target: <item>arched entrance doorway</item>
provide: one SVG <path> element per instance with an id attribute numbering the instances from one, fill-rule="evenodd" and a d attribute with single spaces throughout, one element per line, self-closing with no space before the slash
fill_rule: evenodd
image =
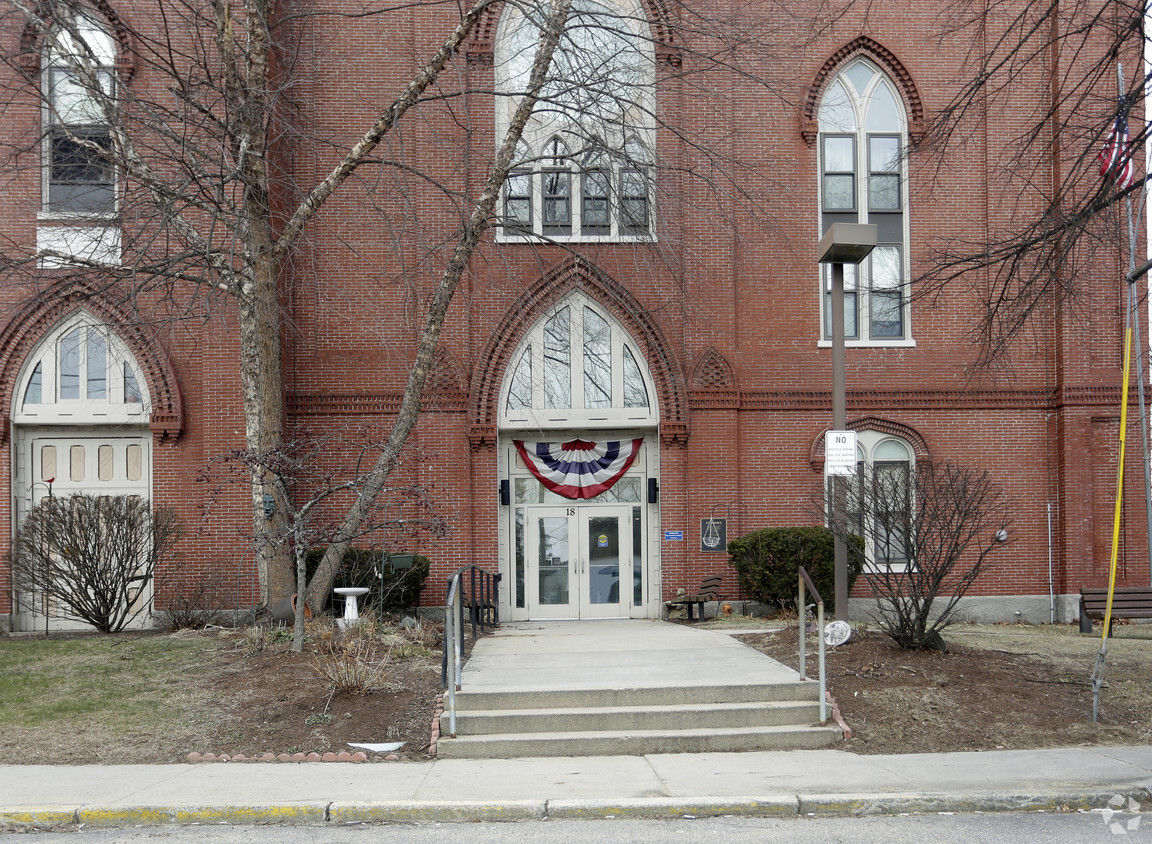
<path id="1" fill-rule="evenodd" d="M 50 497 L 62 498 L 81 493 L 92 495 L 132 495 L 151 500 L 152 440 L 149 423 L 152 402 L 140 366 L 121 339 L 93 315 L 80 311 L 52 329 L 31 352 L 21 369 L 12 405 L 14 471 L 13 482 L 14 517 L 18 526 L 33 506 Z M 14 630 L 77 629 L 86 625 L 62 616 L 50 597 L 44 594 L 18 593 L 14 596 Z M 151 601 L 152 583 L 145 583 L 129 597 L 147 606 Z M 136 618 L 137 626 L 152 623 L 146 611 Z"/>
<path id="2" fill-rule="evenodd" d="M 573 293 L 551 306 L 526 335 L 511 358 L 500 394 L 498 453 L 503 502 L 501 525 L 502 614 L 510 619 L 624 617 L 647 617 L 659 615 L 659 513 L 655 493 L 659 469 L 659 417 L 654 386 L 645 361 L 633 339 L 606 310 L 582 293 Z"/>

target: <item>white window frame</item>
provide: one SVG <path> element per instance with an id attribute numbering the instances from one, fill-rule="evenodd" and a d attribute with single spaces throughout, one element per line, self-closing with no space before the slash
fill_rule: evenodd
<path id="1" fill-rule="evenodd" d="M 139 424 L 149 421 L 151 401 L 141 367 L 121 339 L 103 323 L 86 312 L 81 312 L 59 324 L 41 341 L 22 367 L 13 404 L 13 421 L 18 424 L 87 423 L 112 423 Z M 63 398 L 60 394 L 60 350 L 63 339 L 78 328 L 82 330 L 79 374 L 80 398 Z M 88 328 L 97 331 L 106 342 L 106 395 L 102 398 L 87 398 L 87 334 Z M 140 402 L 126 402 L 124 392 L 124 364 L 131 367 L 140 398 Z M 27 390 L 38 364 L 40 368 L 41 402 L 26 403 Z"/>
<path id="2" fill-rule="evenodd" d="M 909 485 L 909 496 L 914 487 L 911 482 L 916 470 L 916 455 L 911 443 L 901 437 L 869 429 L 857 431 L 857 475 L 844 478 L 846 502 L 850 521 L 855 512 L 852 508 L 859 505 L 860 485 L 875 469 L 877 465 L 905 464 Z M 877 562 L 874 538 L 877 530 L 873 527 L 865 531 L 865 562 L 864 573 L 884 571 L 899 572 L 907 569 L 908 560 Z M 897 443 L 906 451 L 907 459 L 903 461 L 885 460 L 875 460 L 877 452 L 886 443 Z M 827 484 L 827 495 L 832 496 L 831 476 Z M 910 510 L 914 513 L 915 501 L 909 500 Z M 866 519 L 870 517 L 868 513 L 863 513 L 860 517 Z M 829 509 L 828 517 L 830 524 L 831 514 Z"/>
<path id="3" fill-rule="evenodd" d="M 499 425 L 502 430 L 533 430 L 561 427 L 578 427 L 590 429 L 654 427 L 658 420 L 657 395 L 646 360 L 626 330 L 602 308 L 582 294 L 574 293 L 556 304 L 530 330 L 510 358 L 499 398 Z M 584 308 L 590 309 L 607 324 L 611 333 L 610 344 L 612 397 L 610 408 L 584 408 L 584 379 L 583 328 Z M 544 330 L 550 319 L 569 308 L 569 337 L 570 407 L 546 408 L 543 364 Z M 509 409 L 509 398 L 521 360 L 529 346 L 532 350 L 531 377 L 532 407 Z M 624 392 L 625 347 L 629 351 L 643 381 L 647 403 L 645 407 L 625 407 Z"/>
<path id="4" fill-rule="evenodd" d="M 878 248 L 899 248 L 899 260 L 902 337 L 872 336 L 873 284 L 872 255 L 857 267 L 845 267 L 846 295 L 855 295 L 855 309 L 851 314 L 846 300 L 845 318 L 855 317 L 856 335 L 846 337 L 845 344 L 850 347 L 914 347 L 910 303 L 909 210 L 906 156 L 908 140 L 907 117 L 898 88 L 881 68 L 867 59 L 857 58 L 840 70 L 827 87 L 821 109 L 837 83 L 843 87 L 854 116 L 854 128 L 831 126 L 821 118 L 816 158 L 819 210 L 817 217 L 817 238 L 823 233 L 825 213 L 852 217 L 852 222 L 867 223 L 884 214 L 900 214 L 900 241 L 879 242 Z M 884 137 L 899 137 L 899 211 L 872 210 L 869 183 L 872 171 L 870 157 L 871 139 Z M 854 200 L 852 209 L 825 209 L 825 140 L 837 137 L 851 137 L 854 145 Z M 898 127 L 879 131 L 869 131 L 865 109 L 881 86 L 885 86 L 897 108 Z M 831 347 L 830 300 L 831 268 L 823 264 L 819 270 L 818 307 L 820 330 L 818 347 Z M 863 92 L 857 91 L 848 73 L 860 63 L 874 73 Z"/>
<path id="5" fill-rule="evenodd" d="M 116 218 L 119 200 L 119 174 L 114 166 L 110 166 L 111 173 L 109 183 L 111 203 L 109 208 L 68 208 L 65 203 L 54 204 L 52 200 L 52 150 L 53 136 L 66 126 L 82 131 L 102 130 L 107 132 L 109 144 L 113 143 L 113 128 L 104 120 L 83 123 L 58 120 L 56 89 L 57 77 L 62 74 L 77 76 L 78 71 L 62 53 L 63 48 L 74 42 L 65 26 L 57 25 L 56 30 L 48 35 L 41 51 L 42 61 L 41 82 L 43 94 L 41 100 L 42 148 L 41 211 L 37 214 L 40 220 L 95 220 Z M 92 14 L 82 11 L 77 13 L 84 21 L 76 27 L 83 38 L 86 32 L 93 36 L 87 46 L 100 62 L 95 71 L 106 86 L 106 93 L 113 98 L 116 93 L 115 52 L 116 44 L 106 25 L 96 20 Z M 90 59 L 85 53 L 76 57 L 75 62 L 81 68 L 89 66 Z M 95 100 L 90 98 L 88 108 L 99 109 Z"/>
<path id="6" fill-rule="evenodd" d="M 551 242 L 647 242 L 655 239 L 653 163 L 655 146 L 655 63 L 650 34 L 641 6 L 633 0 L 584 0 L 587 7 L 599 7 L 612 17 L 612 25 L 627 32 L 644 64 L 643 81 L 634 87 L 635 96 L 625 114 L 606 117 L 585 114 L 577 121 L 564 116 L 559 108 L 538 108 L 526 125 L 512 174 L 531 173 L 530 226 L 507 225 L 504 216 L 510 192 L 506 181 L 494 229 L 497 242 L 512 243 Z M 518 101 L 510 67 L 510 46 L 525 17 L 524 9 L 516 4 L 507 4 L 498 28 L 494 50 L 497 97 L 495 128 L 497 144 L 502 140 Z M 570 225 L 565 232 L 544 225 L 544 182 L 546 175 L 560 170 L 549 150 L 557 139 L 569 150 L 566 170 L 570 171 Z M 607 175 L 609 218 L 607 230 L 591 231 L 583 225 L 583 174 L 587 171 L 601 171 Z M 640 171 L 646 179 L 647 227 L 629 227 L 624 218 L 621 190 L 623 174 L 628 171 Z"/>

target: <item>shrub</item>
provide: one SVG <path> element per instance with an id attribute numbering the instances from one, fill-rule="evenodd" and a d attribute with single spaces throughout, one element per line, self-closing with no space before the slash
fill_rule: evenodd
<path id="1" fill-rule="evenodd" d="M 102 496 L 76 495 L 65 498 L 52 498 L 33 508 L 20 527 L 11 557 L 14 584 L 20 593 L 46 597 L 51 615 L 82 621 L 105 633 L 117 633 L 150 608 L 149 588 L 159 562 L 171 556 L 181 533 L 179 521 L 171 508 L 152 508 L 148 501 L 135 496 Z"/>
<path id="2" fill-rule="evenodd" d="M 1010 504 L 1002 488 L 987 471 L 945 462 L 919 461 L 910 477 L 888 473 L 868 473 L 862 479 L 859 489 L 861 506 L 866 517 L 857 524 L 867 537 L 867 546 L 873 557 L 867 578 L 876 602 L 873 615 L 882 630 L 905 649 L 943 648 L 940 632 L 955 622 L 958 603 L 975 581 L 993 562 L 993 555 L 1010 541 Z M 848 555 L 859 563 L 863 558 L 863 544 Z M 885 563 L 886 553 L 893 564 Z"/>
<path id="3" fill-rule="evenodd" d="M 752 532 L 729 542 L 728 547 L 731 562 L 738 574 L 741 587 L 750 599 L 786 608 L 795 608 L 798 594 L 798 568 L 804 566 L 825 602 L 826 611 L 834 613 L 834 540 L 831 531 L 819 526 L 793 527 L 766 528 Z M 860 570 L 860 555 L 848 554 L 849 591 Z"/>
<path id="4" fill-rule="evenodd" d="M 430 570 L 430 559 L 420 554 L 415 554 L 411 569 L 393 571 L 389 565 L 381 566 L 381 551 L 372 549 L 349 548 L 343 559 L 341 572 L 337 575 L 336 584 L 341 587 L 367 587 L 370 591 L 359 600 L 359 606 L 363 615 L 397 613 L 416 606 Z M 326 549 L 320 546 L 309 551 L 306 560 L 307 572 L 309 583 Z"/>
<path id="5" fill-rule="evenodd" d="M 388 656 L 377 658 L 377 644 L 372 636 L 356 635 L 356 627 L 344 632 L 333 629 L 330 636 L 321 638 L 317 643 L 316 652 L 309 662 L 310 668 L 331 693 L 363 694 L 382 689 L 387 679 Z"/>
<path id="6" fill-rule="evenodd" d="M 220 609 L 207 581 L 200 581 L 194 589 L 190 589 L 183 594 L 170 598 L 166 608 L 156 614 L 157 625 L 163 630 L 170 632 L 185 630 L 200 630 L 220 622 Z"/>

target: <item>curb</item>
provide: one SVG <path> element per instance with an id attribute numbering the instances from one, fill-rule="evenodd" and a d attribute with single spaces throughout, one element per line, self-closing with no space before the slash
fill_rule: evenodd
<path id="1" fill-rule="evenodd" d="M 809 794 L 690 799 L 663 797 L 607 800 L 579 799 L 488 801 L 420 801 L 296 803 L 243 806 L 168 806 L 78 807 L 53 806 L 0 809 L 0 832 L 64 827 L 75 824 L 101 828 L 195 824 L 287 824 L 310 825 L 398 822 L 496 822 L 555 819 L 602 819 L 606 818 L 671 819 L 723 816 L 771 817 L 844 816 L 1031 811 L 1067 811 L 1101 809 L 1117 796 L 1142 803 L 1152 800 L 1152 792 L 1143 786 L 1102 790 L 1097 789 L 1036 794 L 986 792 L 961 795 L 910 793 L 858 794 Z"/>
<path id="2" fill-rule="evenodd" d="M 1094 790 L 1037 794 L 990 792 L 961 795 L 906 793 L 852 795 L 847 793 L 799 795 L 799 814 L 804 816 L 813 815 L 873 815 L 957 813 L 991 813 L 1025 811 L 1087 810 L 1104 808 L 1117 795 L 1144 803 L 1151 798 L 1147 788 L 1114 788 L 1106 791 Z"/>
<path id="3" fill-rule="evenodd" d="M 794 817 L 798 815 L 799 800 L 796 796 L 782 795 L 770 797 L 704 798 L 642 798 L 608 801 L 565 799 L 548 801 L 547 807 L 548 817 L 558 819 L 599 819 L 610 818 L 663 819 L 692 818 L 728 815 L 763 817 Z"/>
<path id="4" fill-rule="evenodd" d="M 385 803 L 333 803 L 329 808 L 329 820 L 341 824 L 383 822 L 492 822 L 538 820 L 548 817 L 548 802 L 543 800 L 512 800 L 508 801 L 400 801 Z"/>

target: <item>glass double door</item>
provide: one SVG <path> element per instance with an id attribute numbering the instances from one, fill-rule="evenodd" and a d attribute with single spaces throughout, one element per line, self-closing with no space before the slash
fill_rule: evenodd
<path id="1" fill-rule="evenodd" d="M 575 505 L 529 508 L 526 541 L 527 572 L 525 588 L 529 614 L 533 618 L 584 618 L 629 616 L 633 571 L 633 508 L 629 506 Z"/>

